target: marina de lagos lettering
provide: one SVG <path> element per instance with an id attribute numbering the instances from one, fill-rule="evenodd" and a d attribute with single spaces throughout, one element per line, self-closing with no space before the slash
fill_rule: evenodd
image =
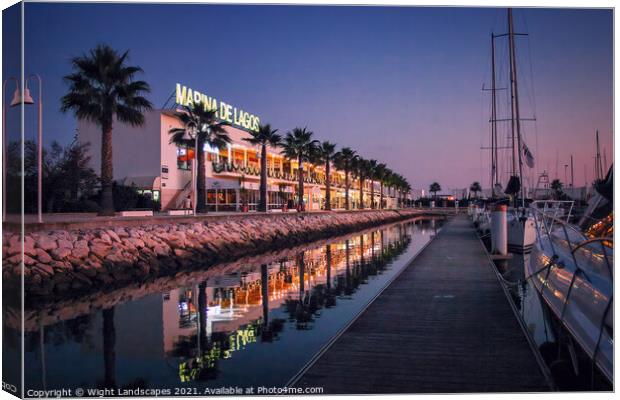
<path id="1" fill-rule="evenodd" d="M 258 131 L 260 120 L 257 116 L 249 113 L 241 109 L 231 105 L 193 89 L 177 83 L 176 86 L 176 103 L 183 106 L 191 106 L 202 101 L 206 110 L 212 110 L 216 111 L 216 115 L 220 120 L 225 121 L 237 127 L 251 131 Z"/>

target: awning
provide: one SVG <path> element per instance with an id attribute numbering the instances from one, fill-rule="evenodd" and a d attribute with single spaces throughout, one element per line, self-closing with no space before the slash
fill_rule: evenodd
<path id="1" fill-rule="evenodd" d="M 159 176 L 138 176 L 136 177 L 126 177 L 121 183 L 125 186 L 134 186 L 138 189 L 147 190 L 161 190 L 161 181 Z"/>

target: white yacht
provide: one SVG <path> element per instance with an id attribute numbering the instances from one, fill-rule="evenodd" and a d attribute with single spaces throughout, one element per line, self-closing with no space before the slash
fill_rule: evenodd
<path id="1" fill-rule="evenodd" d="M 598 194 L 590 200 L 591 207 L 578 226 L 568 223 L 568 216 L 561 218 L 555 217 L 548 207 L 532 207 L 536 230 L 536 241 L 525 273 L 556 318 L 607 379 L 613 383 L 613 202 L 612 198 L 613 186 L 611 169 L 606 181 L 597 187 Z"/>

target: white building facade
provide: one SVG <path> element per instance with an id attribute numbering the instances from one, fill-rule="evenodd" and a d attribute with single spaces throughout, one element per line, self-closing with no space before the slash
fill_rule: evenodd
<path id="1" fill-rule="evenodd" d="M 145 123 L 139 128 L 116 121 L 113 127 L 113 154 L 114 180 L 125 185 L 134 185 L 139 192 L 151 195 L 153 199 L 160 202 L 162 210 L 180 209 L 188 196 L 193 196 L 193 175 L 194 151 L 190 148 L 180 147 L 170 142 L 170 129 L 183 127 L 174 110 L 152 110 L 145 113 Z M 232 125 L 225 128 L 232 142 L 223 149 L 215 149 L 205 146 L 206 166 L 207 210 L 212 211 L 228 211 L 255 210 L 259 199 L 260 169 L 260 148 L 242 140 L 250 137 L 247 129 L 237 123 L 237 111 L 235 107 L 231 113 Z M 297 174 L 298 166 L 296 160 L 289 160 L 280 154 L 281 149 L 268 148 L 267 162 L 268 174 L 268 209 L 282 209 L 283 205 L 292 205 L 296 200 Z M 319 210 L 324 208 L 326 191 L 324 166 L 304 163 L 304 201 L 307 210 Z M 83 143 L 89 142 L 91 146 L 91 166 L 100 173 L 101 147 L 101 129 L 89 121 L 78 121 L 78 140 Z M 380 183 L 367 180 L 364 184 L 363 207 L 361 207 L 359 181 L 350 177 L 350 209 L 371 208 L 371 184 L 374 185 L 375 207 L 380 203 Z M 344 172 L 331 168 L 331 199 L 332 209 L 342 209 L 345 205 Z M 395 189 L 384 188 L 384 207 L 395 207 L 397 202 Z M 179 85 L 177 85 L 177 101 L 184 101 L 188 96 L 205 101 L 205 94 L 190 91 L 179 98 Z M 245 124 L 252 129 L 255 124 Z"/>

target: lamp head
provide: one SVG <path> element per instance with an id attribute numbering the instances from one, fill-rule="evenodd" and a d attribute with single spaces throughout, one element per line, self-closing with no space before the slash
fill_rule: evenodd
<path id="1" fill-rule="evenodd" d="M 17 87 L 14 93 L 13 99 L 12 100 L 9 107 L 13 107 L 18 105 L 22 103 L 27 104 L 34 104 L 34 101 L 31 95 L 28 87 L 25 87 L 23 99 L 20 92 L 19 87 Z"/>

